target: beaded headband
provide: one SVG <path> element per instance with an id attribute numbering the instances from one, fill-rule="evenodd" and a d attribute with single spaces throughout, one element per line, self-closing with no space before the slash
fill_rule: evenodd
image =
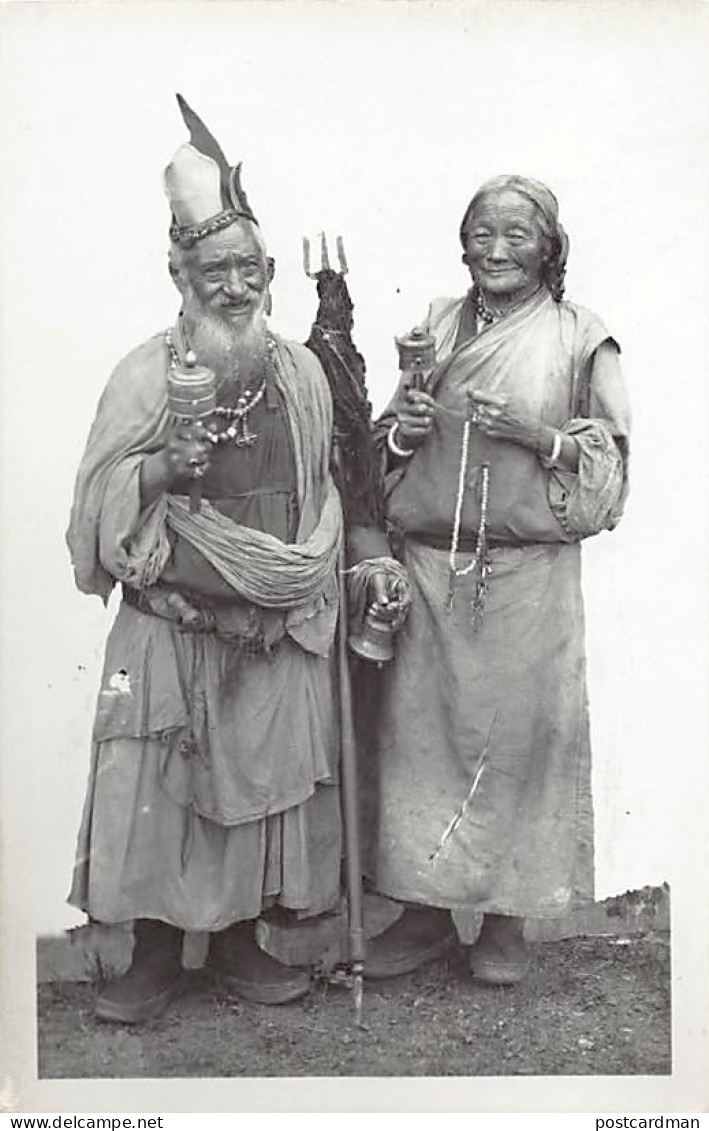
<path id="1" fill-rule="evenodd" d="M 188 247 L 208 235 L 221 230 L 242 219 L 258 224 L 241 184 L 241 163 L 232 168 L 215 138 L 179 93 L 177 100 L 184 121 L 190 133 L 190 142 L 180 148 L 165 172 L 165 188 L 172 207 L 172 222 L 169 230 L 170 240 L 183 247 Z"/>
<path id="2" fill-rule="evenodd" d="M 173 223 L 169 229 L 170 240 L 184 248 L 188 248 L 200 240 L 209 235 L 226 228 L 241 219 L 246 219 L 257 224 L 254 216 L 250 212 L 238 211 L 233 209 L 219 213 L 202 224 L 195 226 L 180 227 Z"/>

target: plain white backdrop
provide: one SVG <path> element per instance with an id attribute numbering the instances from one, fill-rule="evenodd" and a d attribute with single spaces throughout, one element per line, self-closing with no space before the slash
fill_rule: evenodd
<path id="1" fill-rule="evenodd" d="M 2 122 L 0 357 L 2 362 L 2 445 L 1 670 L 5 862 L 9 907 L 38 933 L 56 932 L 83 919 L 64 905 L 85 784 L 92 716 L 109 616 L 98 600 L 75 592 L 63 539 L 77 465 L 100 392 L 114 364 L 141 340 L 172 323 L 178 300 L 166 271 L 168 213 L 161 172 L 186 135 L 173 94 L 179 90 L 202 116 L 232 160 L 243 159 L 243 182 L 276 261 L 273 328 L 304 341 L 316 309 L 314 287 L 302 271 L 301 235 L 325 230 L 345 237 L 357 344 L 365 357 L 374 409 L 382 409 L 397 376 L 393 338 L 416 323 L 433 295 L 460 294 L 468 285 L 457 240 L 459 218 L 479 182 L 500 172 L 518 172 L 540 178 L 556 191 L 571 244 L 566 296 L 599 312 L 620 342 L 634 413 L 631 498 L 622 526 L 585 546 L 589 673 L 595 764 L 597 896 L 670 881 L 676 924 L 686 926 L 688 964 L 696 962 L 701 942 L 688 928 L 706 913 L 706 893 L 692 888 L 707 866 L 707 458 L 709 323 L 709 104 L 707 10 L 704 4 L 380 3 L 6 4 L 0 13 Z"/>

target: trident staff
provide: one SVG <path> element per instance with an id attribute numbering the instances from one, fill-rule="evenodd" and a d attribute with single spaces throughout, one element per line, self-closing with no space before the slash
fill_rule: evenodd
<path id="1" fill-rule="evenodd" d="M 362 1024 L 362 982 L 365 954 L 362 886 L 361 819 L 358 788 L 358 756 L 355 722 L 357 692 L 362 690 L 359 671 L 351 669 L 348 647 L 362 657 L 382 664 L 393 657 L 392 636 L 402 622 L 409 602 L 408 582 L 403 568 L 391 557 L 382 522 L 382 482 L 372 442 L 372 415 L 366 387 L 364 360 L 352 342 L 353 306 L 345 280 L 348 268 L 343 241 L 339 236 L 336 245 L 339 273 L 331 265 L 326 236 L 320 233 L 320 270 L 311 271 L 310 241 L 303 239 L 304 272 L 317 283 L 319 306 L 307 345 L 319 359 L 329 384 L 333 402 L 334 446 L 333 472 L 341 497 L 347 534 L 340 553 L 339 667 L 341 751 L 341 796 L 345 838 L 345 873 L 348 904 L 348 949 L 357 1023 Z"/>

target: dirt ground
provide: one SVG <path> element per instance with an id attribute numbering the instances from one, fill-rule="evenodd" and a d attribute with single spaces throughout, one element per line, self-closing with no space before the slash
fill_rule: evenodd
<path id="1" fill-rule="evenodd" d="M 91 1009 L 97 987 L 84 983 L 51 983 L 40 986 L 38 1008 L 40 1078 L 132 1078 L 278 1076 L 413 1076 L 658 1075 L 671 1073 L 670 957 L 668 936 L 653 934 L 636 938 L 588 938 L 533 945 L 533 968 L 525 982 L 515 987 L 488 987 L 472 981 L 462 949 L 414 974 L 365 985 L 363 1029 L 355 1027 L 351 992 L 342 985 L 316 981 L 309 997 L 286 1006 L 270 1007 L 218 997 L 203 971 L 190 971 L 184 994 L 164 1017 L 138 1029 L 95 1022 Z"/>

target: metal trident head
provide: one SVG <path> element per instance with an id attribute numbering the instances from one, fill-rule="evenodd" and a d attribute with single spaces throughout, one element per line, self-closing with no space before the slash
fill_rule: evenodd
<path id="1" fill-rule="evenodd" d="M 330 262 L 326 234 L 322 231 L 319 235 L 320 241 L 320 271 L 330 270 Z M 307 237 L 303 237 L 303 264 L 306 275 L 312 279 L 316 279 L 319 272 L 311 271 L 310 241 Z M 336 236 L 336 243 L 337 256 L 340 268 L 339 274 L 343 276 L 348 273 L 348 267 L 344 249 L 344 244 L 341 236 Z"/>

